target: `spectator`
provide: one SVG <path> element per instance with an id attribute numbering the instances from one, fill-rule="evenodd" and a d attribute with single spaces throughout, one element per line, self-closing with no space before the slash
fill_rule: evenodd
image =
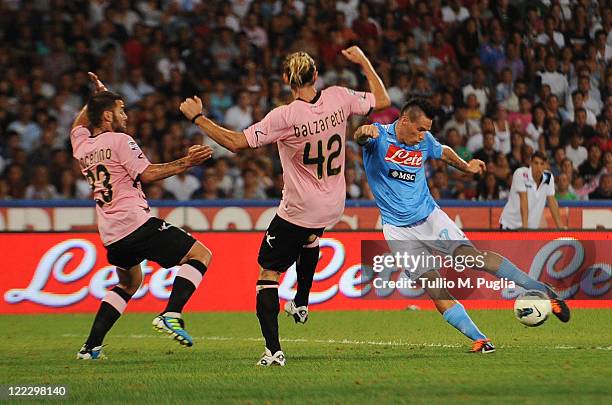
<path id="1" fill-rule="evenodd" d="M 482 44 L 479 50 L 479 56 L 483 65 L 490 69 L 495 69 L 505 60 L 505 51 L 503 41 L 503 30 L 498 26 L 493 26 L 491 32 L 487 41 Z"/>
<path id="2" fill-rule="evenodd" d="M 480 28 L 477 22 L 474 18 L 467 18 L 463 24 L 463 26 L 458 35 L 456 44 L 458 61 L 459 64 L 462 69 L 466 70 L 470 67 L 469 63 L 476 55 L 476 50 L 480 49 L 481 35 Z"/>
<path id="3" fill-rule="evenodd" d="M 33 169 L 31 185 L 28 186 L 25 191 L 25 199 L 46 200 L 59 198 L 57 192 L 54 186 L 49 183 L 49 173 L 46 167 L 42 166 L 37 166 Z"/>
<path id="4" fill-rule="evenodd" d="M 475 94 L 479 104 L 480 113 L 485 114 L 488 105 L 489 95 L 489 89 L 485 85 L 485 81 L 486 77 L 484 69 L 481 67 L 476 67 L 473 72 L 473 78 L 472 83 L 465 86 L 462 90 L 464 101 L 466 101 L 469 94 Z"/>
<path id="5" fill-rule="evenodd" d="M 574 121 L 567 124 L 562 127 L 561 134 L 561 142 L 566 143 L 570 138 L 573 134 L 578 133 L 579 136 L 587 140 L 591 139 L 596 135 L 594 129 L 586 123 L 587 117 L 587 113 L 585 108 L 579 108 L 574 111 Z"/>
<path id="6" fill-rule="evenodd" d="M 588 147 L 588 155 L 586 160 L 580 165 L 578 167 L 579 174 L 583 177 L 586 182 L 588 182 L 599 173 L 603 166 L 602 159 L 601 160 L 602 154 L 599 144 L 593 143 Z"/>
<path id="7" fill-rule="evenodd" d="M 38 142 L 42 132 L 40 126 L 33 120 L 34 116 L 33 104 L 26 104 L 22 105 L 19 111 L 19 118 L 11 123 L 7 126 L 7 131 L 14 131 L 18 133 L 20 137 L 20 145 L 27 153 L 34 149 Z"/>
<path id="8" fill-rule="evenodd" d="M 478 200 L 481 201 L 499 200 L 501 187 L 495 175 L 491 172 L 487 172 L 484 176 L 478 183 Z"/>
<path id="9" fill-rule="evenodd" d="M 357 77 L 352 71 L 347 68 L 346 58 L 340 54 L 338 54 L 335 59 L 335 62 L 329 70 L 323 76 L 324 86 L 340 85 L 344 85 L 350 88 L 356 88 L 357 84 Z"/>
<path id="10" fill-rule="evenodd" d="M 574 201 L 578 199 L 576 195 L 570 190 L 570 186 L 571 188 L 569 177 L 564 173 L 560 173 L 557 179 L 557 187 L 555 197 L 558 200 L 563 200 Z"/>
<path id="11" fill-rule="evenodd" d="M 571 101 L 567 105 L 567 110 L 566 114 L 569 119 L 568 121 L 573 122 L 575 121 L 575 110 L 584 109 L 586 113 L 586 121 L 585 121 L 587 125 L 594 126 L 597 122 L 595 114 L 589 109 L 585 108 L 584 101 L 584 93 L 580 90 L 573 90 L 571 97 Z"/>
<path id="12" fill-rule="evenodd" d="M 583 139 L 579 132 L 575 132 L 570 139 L 570 144 L 565 147 L 565 153 L 567 157 L 572 163 L 574 167 L 578 167 L 587 159 L 588 155 L 586 148 L 582 145 Z"/>
<path id="13" fill-rule="evenodd" d="M 559 174 L 561 173 L 561 169 L 562 163 L 566 158 L 565 149 L 559 147 L 554 150 L 552 162 L 550 166 L 551 171 L 556 178 L 558 179 Z"/>
<path id="14" fill-rule="evenodd" d="M 589 194 L 589 200 L 608 199 L 612 199 L 612 173 L 606 173 L 600 177 L 600 181 L 599 186 L 593 193 Z"/>
<path id="15" fill-rule="evenodd" d="M 128 80 L 123 82 L 118 89 L 122 95 L 128 107 L 131 107 L 140 102 L 143 97 L 154 92 L 155 90 L 151 85 L 147 83 L 143 75 L 143 71 L 139 66 L 130 70 L 129 73 Z"/>
<path id="16" fill-rule="evenodd" d="M 219 179 L 214 168 L 210 167 L 205 170 L 203 175 L 201 179 L 201 186 L 191 194 L 190 199 L 217 199 L 226 198 L 226 193 L 222 190 Z"/>
<path id="17" fill-rule="evenodd" d="M 481 160 L 486 163 L 494 162 L 497 160 L 498 152 L 494 150 L 495 136 L 494 132 L 483 132 L 483 147 L 474 153 L 473 158 Z"/>
<path id="18" fill-rule="evenodd" d="M 243 174 L 244 184 L 242 189 L 236 190 L 235 195 L 236 198 L 247 199 L 255 199 L 259 200 L 267 198 L 265 191 L 257 176 L 256 170 L 248 169 L 244 170 Z"/>
<path id="19" fill-rule="evenodd" d="M 542 85 L 546 84 L 550 86 L 552 93 L 562 100 L 564 100 L 568 92 L 568 84 L 567 77 L 557 70 L 557 60 L 553 54 L 549 54 L 545 60 L 545 69 L 539 72 L 538 73 Z"/>
<path id="20" fill-rule="evenodd" d="M 179 201 L 188 201 L 192 195 L 200 186 L 198 179 L 191 174 L 185 172 L 180 174 L 164 179 L 162 183 L 165 190 L 173 194 L 174 197 Z"/>
<path id="21" fill-rule="evenodd" d="M 227 110 L 225 116 L 224 123 L 230 128 L 237 131 L 241 131 L 253 123 L 251 100 L 251 96 L 248 92 L 243 90 L 238 93 L 237 99 L 238 103 Z"/>
<path id="22" fill-rule="evenodd" d="M 467 139 L 476 134 L 480 132 L 480 128 L 479 128 L 467 119 L 467 107 L 464 103 L 460 103 L 456 108 L 455 113 L 453 118 L 446 123 L 442 131 L 444 133 L 448 132 L 449 129 L 453 128 L 458 131 L 462 138 Z"/>
<path id="23" fill-rule="evenodd" d="M 459 0 L 450 0 L 447 6 L 442 7 L 442 20 L 446 23 L 451 25 L 455 24 L 459 24 L 468 19 L 470 15 L 467 8 L 463 7 Z"/>

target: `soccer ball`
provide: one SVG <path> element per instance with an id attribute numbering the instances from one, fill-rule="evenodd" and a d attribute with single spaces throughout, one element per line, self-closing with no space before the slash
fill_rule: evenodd
<path id="1" fill-rule="evenodd" d="M 528 290 L 517 297 L 514 306 L 514 312 L 519 322 L 526 326 L 533 327 L 539 326 L 543 324 L 551 313 L 552 309 L 549 297 L 542 292 L 535 290 Z"/>

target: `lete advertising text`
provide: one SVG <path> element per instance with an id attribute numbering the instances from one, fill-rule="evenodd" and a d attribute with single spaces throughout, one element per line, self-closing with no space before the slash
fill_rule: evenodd
<path id="1" fill-rule="evenodd" d="M 117 284 L 117 276 L 106 260 L 106 252 L 96 233 L 16 233 L 0 234 L 0 250 L 4 269 L 0 274 L 0 313 L 95 312 L 106 290 Z M 505 246 L 503 253 L 524 270 L 545 282 L 560 282 L 570 299 L 580 299 L 573 302 L 574 306 L 591 307 L 612 306 L 611 232 L 549 233 L 495 233 L 477 232 L 466 234 L 473 240 L 487 241 L 493 249 Z M 381 232 L 327 232 L 321 240 L 321 256 L 310 297 L 310 307 L 319 310 L 365 310 L 404 309 L 413 303 L 423 308 L 432 308 L 423 291 L 414 290 L 406 294 L 387 294 L 376 299 L 367 296 L 361 270 L 362 241 L 383 239 Z M 186 307 L 186 311 L 252 311 L 255 307 L 255 285 L 258 273 L 256 258 L 263 234 L 259 232 L 222 232 L 218 233 L 194 233 L 195 237 L 209 247 L 213 253 L 212 263 L 199 288 Z M 165 269 L 154 263 L 146 262 L 141 266 L 145 275 L 143 284 L 130 303 L 129 311 L 156 312 L 162 309 L 169 295 L 176 269 Z M 466 306 L 474 308 L 491 308 L 510 307 L 517 292 L 502 287 L 463 298 Z M 282 279 L 279 295 L 284 300 L 292 299 L 295 293 L 296 275 L 292 267 Z M 516 241 L 528 244 L 529 250 L 521 249 Z M 494 239 L 501 242 L 513 239 L 515 243 L 495 244 Z M 574 238 L 560 245 L 558 239 Z"/>

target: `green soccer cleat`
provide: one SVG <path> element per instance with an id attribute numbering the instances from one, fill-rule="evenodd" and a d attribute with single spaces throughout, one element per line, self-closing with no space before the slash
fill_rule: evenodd
<path id="1" fill-rule="evenodd" d="M 155 329 L 159 332 L 165 332 L 172 336 L 173 339 L 183 346 L 187 347 L 191 347 L 193 344 L 193 339 L 187 332 L 184 328 L 184 322 L 182 318 L 178 318 L 170 317 L 162 315 L 158 315 L 153 321 L 152 323 Z"/>

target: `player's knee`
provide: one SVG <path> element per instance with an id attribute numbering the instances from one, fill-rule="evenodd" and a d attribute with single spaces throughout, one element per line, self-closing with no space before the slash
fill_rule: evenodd
<path id="1" fill-rule="evenodd" d="M 315 235 L 311 235 L 303 246 L 303 248 L 314 248 L 319 247 L 319 237 Z"/>
<path id="2" fill-rule="evenodd" d="M 142 276 L 138 277 L 132 277 L 119 283 L 118 286 L 125 291 L 128 295 L 132 296 L 137 292 L 140 287 L 142 283 Z"/>
<path id="3" fill-rule="evenodd" d="M 480 255 L 483 254 L 474 247 L 469 245 L 461 245 L 455 249 L 454 254 L 456 256 L 473 256 Z"/>
<path id="4" fill-rule="evenodd" d="M 208 268 L 212 259 L 212 252 L 204 245 L 198 241 L 194 245 L 188 254 L 187 260 L 196 260 L 201 262 Z"/>
<path id="5" fill-rule="evenodd" d="M 277 271 L 269 270 L 267 270 L 262 268 L 261 267 L 259 276 L 259 280 L 265 280 L 274 281 L 278 282 L 280 278 L 281 273 Z"/>

